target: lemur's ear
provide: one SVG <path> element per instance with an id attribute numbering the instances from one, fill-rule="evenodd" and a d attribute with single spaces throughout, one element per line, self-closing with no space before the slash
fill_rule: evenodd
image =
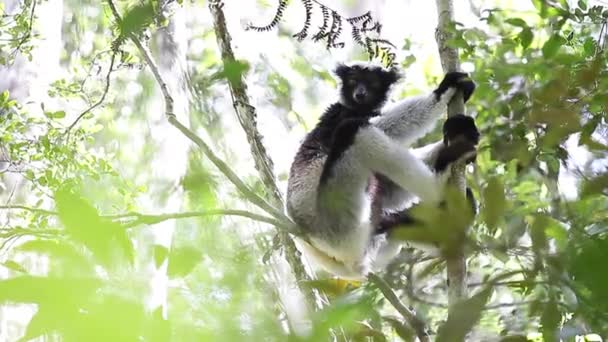
<path id="1" fill-rule="evenodd" d="M 339 63 L 334 70 L 334 74 L 341 79 L 345 79 L 349 72 L 349 70 L 352 69 L 348 66 L 342 63 Z"/>
<path id="2" fill-rule="evenodd" d="M 383 79 L 386 85 L 389 86 L 395 83 L 400 80 L 403 76 L 399 70 L 395 67 L 391 67 L 390 69 L 387 69 L 383 71 Z"/>

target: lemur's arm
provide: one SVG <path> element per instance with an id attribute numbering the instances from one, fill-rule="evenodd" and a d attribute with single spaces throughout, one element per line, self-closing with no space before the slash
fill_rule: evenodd
<path id="1" fill-rule="evenodd" d="M 413 155 L 424 162 L 430 169 L 438 173 L 444 171 L 449 164 L 462 157 L 466 151 L 470 151 L 472 146 L 477 145 L 479 138 L 479 133 L 475 125 L 473 118 L 461 115 L 457 115 L 448 119 L 444 124 L 443 129 L 444 139 L 415 149 L 410 150 Z M 377 194 L 381 201 L 381 206 L 383 209 L 394 210 L 401 209 L 408 201 L 412 199 L 412 193 L 400 187 L 395 183 L 383 176 L 377 177 L 378 183 L 378 189 Z"/>
<path id="2" fill-rule="evenodd" d="M 432 129 L 435 122 L 446 109 L 447 104 L 457 90 L 462 90 L 465 101 L 470 97 L 475 87 L 474 83 L 468 79 L 466 73 L 454 72 L 449 72 L 439 85 L 431 94 L 409 98 L 388 106 L 384 108 L 381 115 L 373 118 L 371 121 L 373 125 L 381 129 L 390 137 L 402 143 L 410 144 L 426 134 Z"/>

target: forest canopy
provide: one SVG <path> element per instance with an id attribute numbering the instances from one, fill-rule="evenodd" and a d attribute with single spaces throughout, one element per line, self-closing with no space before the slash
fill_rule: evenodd
<path id="1" fill-rule="evenodd" d="M 608 158 L 608 2 L 587 0 L 442 0 L 420 2 L 409 0 L 357 1 L 291 0 L 186 1 L 180 0 L 0 0 L 0 341 L 417 341 L 600 341 L 608 336 Z M 337 100 L 339 82 L 331 72 L 339 62 L 368 61 L 397 69 L 404 77 L 391 91 L 390 102 L 429 92 L 454 68 L 467 72 L 477 88 L 465 107 L 481 133 L 475 164 L 453 169 L 453 179 L 470 187 L 477 200 L 477 214 L 470 224 L 462 191 L 448 191 L 443 210 L 418 212 L 430 223 L 426 230 L 404 230 L 397 235 L 407 245 L 383 272 L 376 272 L 363 281 L 347 281 L 317 269 L 297 248 L 294 238 L 305 233 L 285 212 L 285 194 L 290 165 L 302 138 L 314 127 L 325 108 Z M 414 148 L 442 138 L 441 125 L 414 144 Z M 415 243 L 433 241 L 441 248 L 430 251 L 417 248 Z M 450 108 L 463 105 L 461 97 Z"/>

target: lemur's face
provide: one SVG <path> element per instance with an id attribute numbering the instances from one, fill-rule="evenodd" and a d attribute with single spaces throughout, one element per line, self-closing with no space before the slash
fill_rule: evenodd
<path id="1" fill-rule="evenodd" d="M 381 108 L 387 98 L 391 85 L 397 81 L 399 76 L 395 70 L 389 70 L 375 66 L 366 66 L 356 65 L 352 66 L 340 65 L 336 68 L 335 72 L 342 82 L 341 93 L 341 101 L 345 106 L 358 111 L 371 111 Z"/>

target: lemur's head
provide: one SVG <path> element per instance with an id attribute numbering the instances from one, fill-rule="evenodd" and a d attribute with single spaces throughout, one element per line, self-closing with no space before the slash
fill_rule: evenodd
<path id="1" fill-rule="evenodd" d="M 400 77 L 396 69 L 387 69 L 379 66 L 368 64 L 355 64 L 351 65 L 339 64 L 334 71 L 336 75 L 342 83 L 340 91 L 341 99 L 341 103 L 346 107 L 360 111 L 373 111 L 381 108 L 387 99 L 390 88 Z"/>

